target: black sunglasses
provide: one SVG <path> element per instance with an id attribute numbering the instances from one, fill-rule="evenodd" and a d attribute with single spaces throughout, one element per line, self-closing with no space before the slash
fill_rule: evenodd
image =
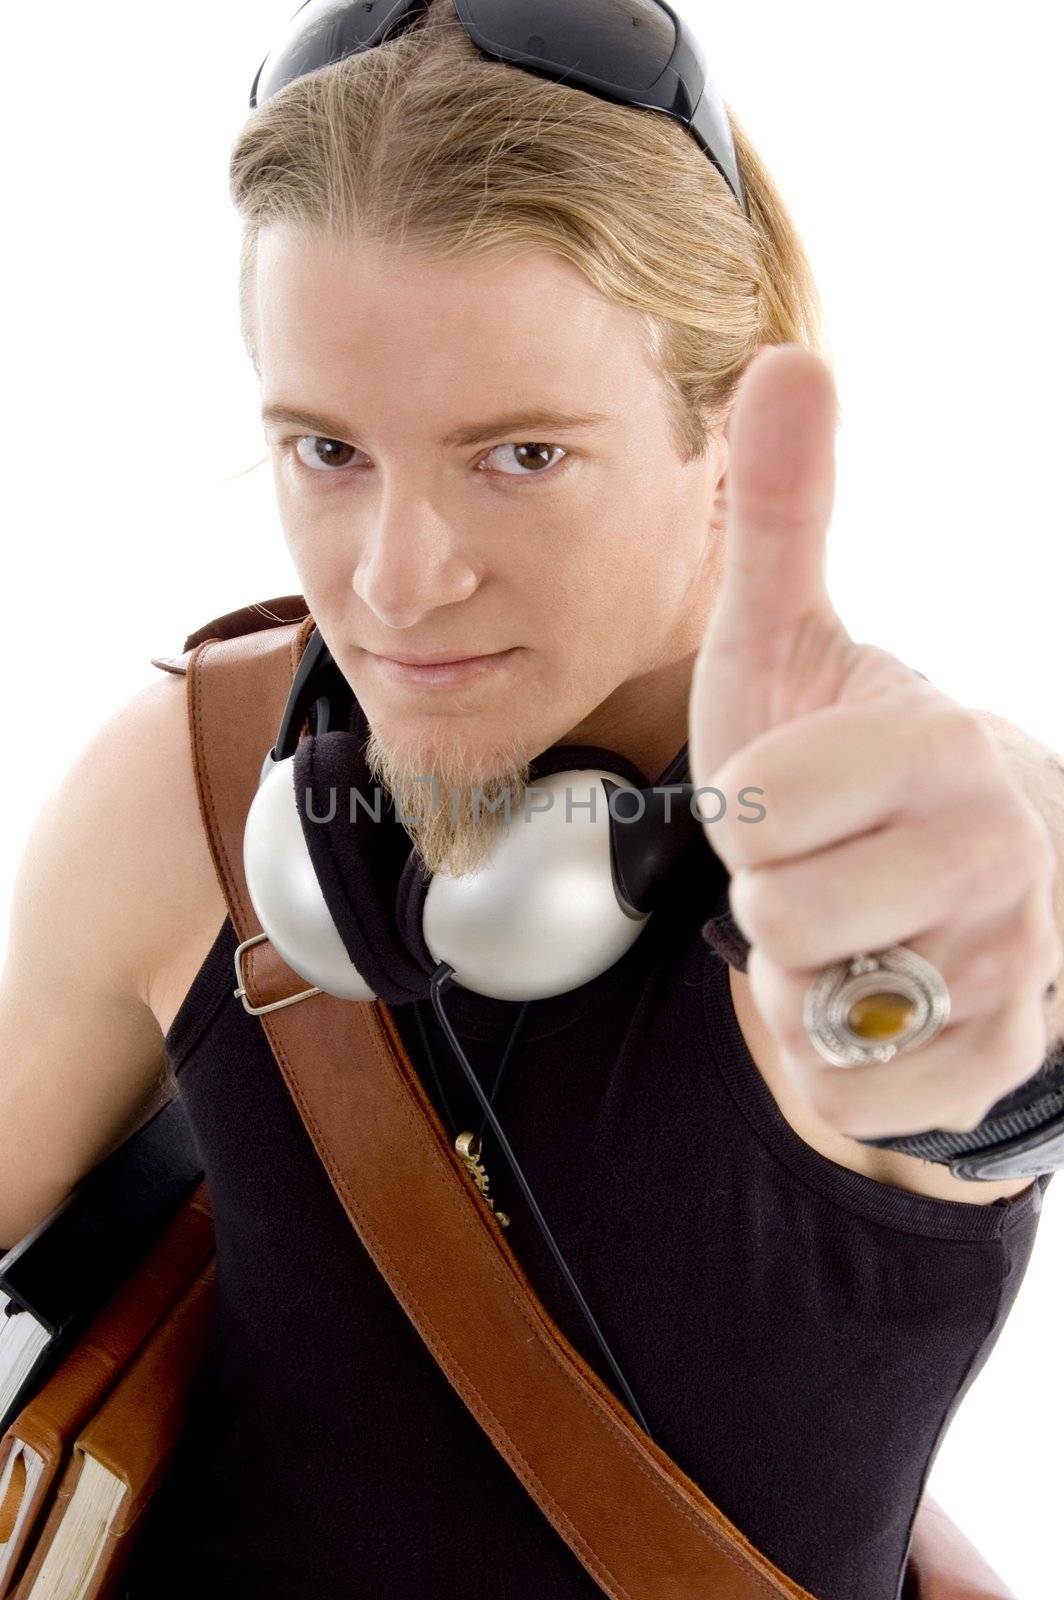
<path id="1" fill-rule="evenodd" d="M 621 103 L 660 110 L 682 121 L 724 178 L 745 213 L 749 212 L 727 116 L 717 90 L 707 78 L 703 54 L 691 30 L 663 0 L 453 0 L 455 11 L 468 36 L 487 56 Z M 355 53 L 367 50 L 404 31 L 426 7 L 428 0 L 305 0 L 282 38 L 261 64 L 251 89 L 250 106 L 254 108 L 292 80 Z"/>

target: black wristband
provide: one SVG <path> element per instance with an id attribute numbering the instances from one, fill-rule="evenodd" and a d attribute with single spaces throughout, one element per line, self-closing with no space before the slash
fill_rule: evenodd
<path id="1" fill-rule="evenodd" d="M 986 1181 L 1038 1175 L 1064 1168 L 1064 1039 L 1057 1044 L 1030 1079 L 995 1102 L 981 1122 L 969 1132 L 933 1130 L 924 1133 L 860 1140 L 864 1145 L 885 1148 L 948 1165 L 956 1177 Z"/>

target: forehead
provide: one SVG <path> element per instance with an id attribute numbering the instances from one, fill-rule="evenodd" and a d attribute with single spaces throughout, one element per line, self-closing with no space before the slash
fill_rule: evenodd
<path id="1" fill-rule="evenodd" d="M 374 241 L 339 242 L 273 224 L 260 233 L 252 296 L 253 331 L 264 385 L 287 400 L 321 401 L 367 385 L 391 384 L 438 394 L 461 388 L 463 396 L 510 403 L 519 398 L 513 386 L 537 382 L 537 400 L 571 407 L 649 403 L 658 383 L 636 312 L 604 297 L 573 264 L 545 250 L 498 251 L 446 262 Z"/>

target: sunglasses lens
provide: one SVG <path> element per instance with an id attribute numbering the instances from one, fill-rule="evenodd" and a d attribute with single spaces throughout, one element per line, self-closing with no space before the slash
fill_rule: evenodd
<path id="1" fill-rule="evenodd" d="M 308 0 L 290 21 L 287 32 L 263 62 L 254 87 L 254 104 L 260 105 L 292 80 L 349 55 L 378 44 L 412 14 L 423 8 L 406 0 L 363 0 L 355 5 L 349 0 Z"/>
<path id="2" fill-rule="evenodd" d="M 645 91 L 657 81 L 674 53 L 677 32 L 671 15 L 653 0 L 512 0 L 465 0 L 462 8 L 486 44 L 515 57 L 523 55 L 559 70 L 581 72 L 599 82 L 624 91 Z"/>

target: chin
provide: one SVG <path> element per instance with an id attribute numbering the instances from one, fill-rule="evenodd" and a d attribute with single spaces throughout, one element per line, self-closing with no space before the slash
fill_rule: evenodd
<path id="1" fill-rule="evenodd" d="M 523 737 L 511 726 L 422 715 L 374 717 L 366 707 L 370 730 L 369 750 L 382 761 L 389 776 L 426 777 L 435 773 L 443 783 L 461 786 L 481 782 L 501 774 L 514 783 L 527 768 L 529 757 Z"/>

